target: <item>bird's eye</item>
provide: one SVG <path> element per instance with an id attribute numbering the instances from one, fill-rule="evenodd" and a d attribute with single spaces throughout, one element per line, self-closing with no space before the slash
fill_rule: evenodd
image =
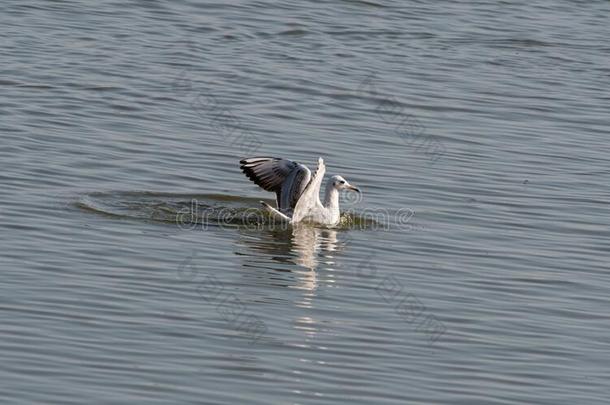
<path id="1" fill-rule="evenodd" d="M 338 183 L 342 184 L 345 184 L 345 181 L 342 180 Z"/>

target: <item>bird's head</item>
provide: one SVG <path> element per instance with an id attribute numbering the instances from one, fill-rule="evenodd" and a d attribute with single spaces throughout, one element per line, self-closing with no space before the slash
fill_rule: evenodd
<path id="1" fill-rule="evenodd" d="M 338 190 L 351 190 L 360 193 L 360 189 L 348 183 L 343 177 L 339 175 L 335 175 L 330 178 L 330 181 L 333 187 Z"/>

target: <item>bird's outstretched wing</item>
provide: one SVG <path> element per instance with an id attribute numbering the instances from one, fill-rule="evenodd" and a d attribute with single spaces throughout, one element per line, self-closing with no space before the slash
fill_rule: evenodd
<path id="1" fill-rule="evenodd" d="M 305 166 L 296 162 L 286 159 L 270 157 L 254 157 L 244 159 L 240 161 L 240 168 L 250 180 L 265 190 L 276 193 L 277 207 L 282 213 L 287 213 L 291 214 L 301 195 L 310 181 L 311 177 L 311 171 Z"/>
<path id="2" fill-rule="evenodd" d="M 318 160 L 318 167 L 311 180 L 301 195 L 293 210 L 292 221 L 295 223 L 300 221 L 310 215 L 313 210 L 322 206 L 319 195 L 321 185 L 325 172 L 325 165 L 321 156 Z"/>

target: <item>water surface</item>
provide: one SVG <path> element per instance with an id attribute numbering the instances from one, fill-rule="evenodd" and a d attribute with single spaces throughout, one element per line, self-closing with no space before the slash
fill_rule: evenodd
<path id="1" fill-rule="evenodd" d="M 36 404 L 210 403 L 287 404 L 607 404 L 610 398 L 609 280 L 608 141 L 610 4 L 606 1 L 424 2 L 375 1 L 263 2 L 128 1 L 122 2 L 7 0 L 0 15 L 0 45 L 3 56 L 0 105 L 0 214 L 2 251 L 0 293 L 0 397 L 5 403 Z M 388 214 L 389 227 L 294 230 L 232 224 L 180 226 L 171 217 L 195 200 L 218 199 L 213 207 L 244 210 L 271 196 L 252 185 L 238 169 L 238 159 L 251 154 L 287 157 L 311 165 L 323 155 L 330 174 L 340 174 L 364 191 L 362 201 L 343 199 L 343 209 L 362 214 L 369 209 Z M 415 213 L 400 223 L 397 212 Z"/>

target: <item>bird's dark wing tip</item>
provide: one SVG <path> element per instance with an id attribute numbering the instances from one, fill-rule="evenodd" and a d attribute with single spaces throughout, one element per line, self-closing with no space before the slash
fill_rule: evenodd
<path id="1" fill-rule="evenodd" d="M 240 168 L 247 177 L 256 184 L 268 191 L 279 191 L 283 182 L 296 165 L 293 161 L 272 157 L 252 157 L 240 160 Z"/>

